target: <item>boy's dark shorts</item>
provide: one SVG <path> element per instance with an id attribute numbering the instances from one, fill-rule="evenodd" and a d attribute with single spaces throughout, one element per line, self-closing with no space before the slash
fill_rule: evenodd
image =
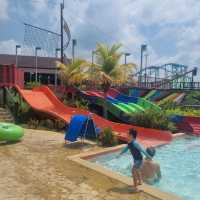
<path id="1" fill-rule="evenodd" d="M 134 160 L 134 163 L 133 168 L 137 169 L 141 168 L 143 161 L 141 160 Z"/>

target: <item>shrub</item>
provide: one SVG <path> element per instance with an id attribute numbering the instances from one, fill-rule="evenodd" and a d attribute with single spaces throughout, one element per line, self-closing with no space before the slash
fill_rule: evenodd
<path id="1" fill-rule="evenodd" d="M 71 100 L 63 99 L 63 104 L 68 105 L 66 106 L 76 107 L 82 109 L 89 109 L 88 102 L 86 100 L 80 99 L 76 99 L 75 101 Z"/>
<path id="2" fill-rule="evenodd" d="M 168 116 L 173 115 L 188 116 L 200 116 L 200 111 L 199 109 L 185 108 L 178 107 L 174 109 L 170 109 L 166 110 L 167 115 L 170 115 Z"/>
<path id="3" fill-rule="evenodd" d="M 84 100 L 76 100 L 75 103 L 75 107 L 82 109 L 89 109 L 88 106 L 88 102 Z"/>
<path id="4" fill-rule="evenodd" d="M 153 110 L 146 110 L 146 111 L 142 113 L 138 113 L 134 114 L 131 118 L 131 122 L 134 126 L 135 125 L 141 126 L 147 128 L 151 128 L 163 130 L 169 130 L 173 132 L 177 131 L 176 130 L 176 128 L 173 122 L 171 122 L 169 118 L 165 112 L 163 111 L 158 112 Z"/>
<path id="5" fill-rule="evenodd" d="M 61 120 L 55 120 L 55 129 L 60 130 L 64 129 L 66 126 L 65 122 L 64 122 Z"/>
<path id="6" fill-rule="evenodd" d="M 169 100 L 167 101 L 166 101 L 160 104 L 159 106 L 164 110 L 170 109 L 174 109 L 178 106 L 177 103 L 173 102 L 173 100 Z"/>
<path id="7" fill-rule="evenodd" d="M 51 130 L 54 129 L 54 121 L 50 119 L 44 119 L 46 120 L 41 120 L 40 125 L 41 126 L 45 127 Z"/>
<path id="8" fill-rule="evenodd" d="M 186 105 L 200 105 L 200 91 L 191 91 L 187 93 L 183 100 L 181 104 Z"/>
<path id="9" fill-rule="evenodd" d="M 34 128 L 34 129 L 38 128 L 39 124 L 39 120 L 35 119 L 30 119 L 28 122 L 28 127 L 30 128 Z"/>
<path id="10" fill-rule="evenodd" d="M 112 146 L 114 146 L 118 144 L 118 142 L 117 138 L 114 133 L 113 133 L 111 128 L 109 127 L 105 128 L 104 129 L 100 136 L 100 141 L 102 145 L 107 147 Z"/>

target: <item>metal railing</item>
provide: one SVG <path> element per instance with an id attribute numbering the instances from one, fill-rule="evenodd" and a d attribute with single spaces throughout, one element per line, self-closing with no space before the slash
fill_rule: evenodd
<path id="1" fill-rule="evenodd" d="M 136 85 L 136 87 L 142 88 L 153 89 L 171 89 L 188 90 L 190 89 L 195 90 L 200 90 L 200 82 L 170 82 L 163 84 L 162 85 L 159 81 L 158 83 L 156 82 L 150 82 L 146 83 L 141 83 Z"/>

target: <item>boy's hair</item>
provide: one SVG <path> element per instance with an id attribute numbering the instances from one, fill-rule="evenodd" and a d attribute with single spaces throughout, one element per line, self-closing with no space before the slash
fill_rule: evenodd
<path id="1" fill-rule="evenodd" d="M 153 147 L 148 147 L 147 149 L 146 147 L 146 152 L 152 157 L 154 157 L 156 152 L 156 149 Z"/>
<path id="2" fill-rule="evenodd" d="M 137 131 L 135 129 L 131 128 L 130 130 L 129 128 L 129 135 L 131 135 L 135 140 L 137 137 Z"/>

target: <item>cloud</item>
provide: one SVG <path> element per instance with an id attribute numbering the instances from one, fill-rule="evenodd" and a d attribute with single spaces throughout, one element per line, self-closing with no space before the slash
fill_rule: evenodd
<path id="1" fill-rule="evenodd" d="M 139 58 L 140 46 L 143 42 L 148 44 L 151 63 L 152 64 L 165 61 L 183 62 L 182 58 L 185 53 L 183 52 L 188 50 L 185 44 L 183 51 L 180 47 L 181 41 L 185 43 L 187 40 L 187 45 L 192 46 L 192 42 L 189 38 L 189 32 L 187 35 L 183 34 L 188 27 L 193 28 L 193 24 L 199 17 L 199 2 L 196 0 L 186 1 L 188 0 L 173 0 L 175 1 L 168 0 L 164 1 L 160 0 L 156 1 L 152 0 L 137 0 L 133 1 L 129 0 L 113 0 L 91 1 L 77 1 L 68 5 L 68 11 L 65 16 L 71 26 L 72 35 L 78 39 L 79 47 L 79 53 L 83 51 L 90 51 L 95 47 L 96 41 L 110 43 L 119 42 L 124 44 L 124 51 L 129 51 L 135 56 L 133 57 L 139 64 Z M 186 62 L 190 55 L 187 55 L 184 60 Z M 197 32 L 191 37 L 198 37 Z M 190 53 L 196 56 L 194 52 Z M 197 61 L 199 59 L 193 59 Z"/>
<path id="2" fill-rule="evenodd" d="M 103 0 L 99 1 L 89 0 L 65 0 L 65 4 L 64 17 L 68 23 L 70 28 L 72 37 L 77 39 L 76 56 L 83 57 L 90 59 L 91 55 L 91 51 L 95 48 L 97 42 L 102 42 L 110 44 L 115 43 L 122 43 L 125 47 L 121 50 L 132 53 L 128 60 L 139 64 L 140 52 L 140 46 L 143 42 L 148 44 L 149 55 L 150 64 L 162 64 L 166 62 L 175 62 L 194 66 L 199 64 L 200 60 L 199 52 L 200 36 L 200 17 L 199 13 L 200 1 L 196 0 L 155 0 Z M 63 0 L 34 0 L 29 3 L 32 9 L 29 9 L 30 15 L 35 24 L 56 32 L 60 32 L 60 2 Z M 71 56 L 71 49 L 69 48 L 66 55 Z M 4 0 L 0 0 L 0 2 L 8 2 Z"/>
<path id="3" fill-rule="evenodd" d="M 0 41 L 0 52 L 3 54 L 15 54 L 15 48 L 17 44 L 20 44 L 14 39 L 8 39 L 10 40 Z"/>
<path id="4" fill-rule="evenodd" d="M 46 13 L 43 11 L 46 10 L 48 7 L 48 0 L 34 0 L 30 2 L 32 6 L 32 7 L 37 14 L 39 14 L 44 13 L 42 14 Z"/>
<path id="5" fill-rule="evenodd" d="M 168 0 L 164 0 L 166 1 L 160 0 L 135 0 L 137 1 L 132 1 L 132 3 L 130 3 L 130 12 L 132 8 L 132 10 L 131 15 L 140 23 L 147 25 L 158 24 L 164 26 L 162 25 L 171 24 L 186 23 L 196 19 L 199 15 L 199 8 L 200 2 L 197 0 L 172 0 L 174 1 Z"/>
<path id="6" fill-rule="evenodd" d="M 4 20 L 8 19 L 8 0 L 0 0 L 0 21 L 4 21 Z"/>

